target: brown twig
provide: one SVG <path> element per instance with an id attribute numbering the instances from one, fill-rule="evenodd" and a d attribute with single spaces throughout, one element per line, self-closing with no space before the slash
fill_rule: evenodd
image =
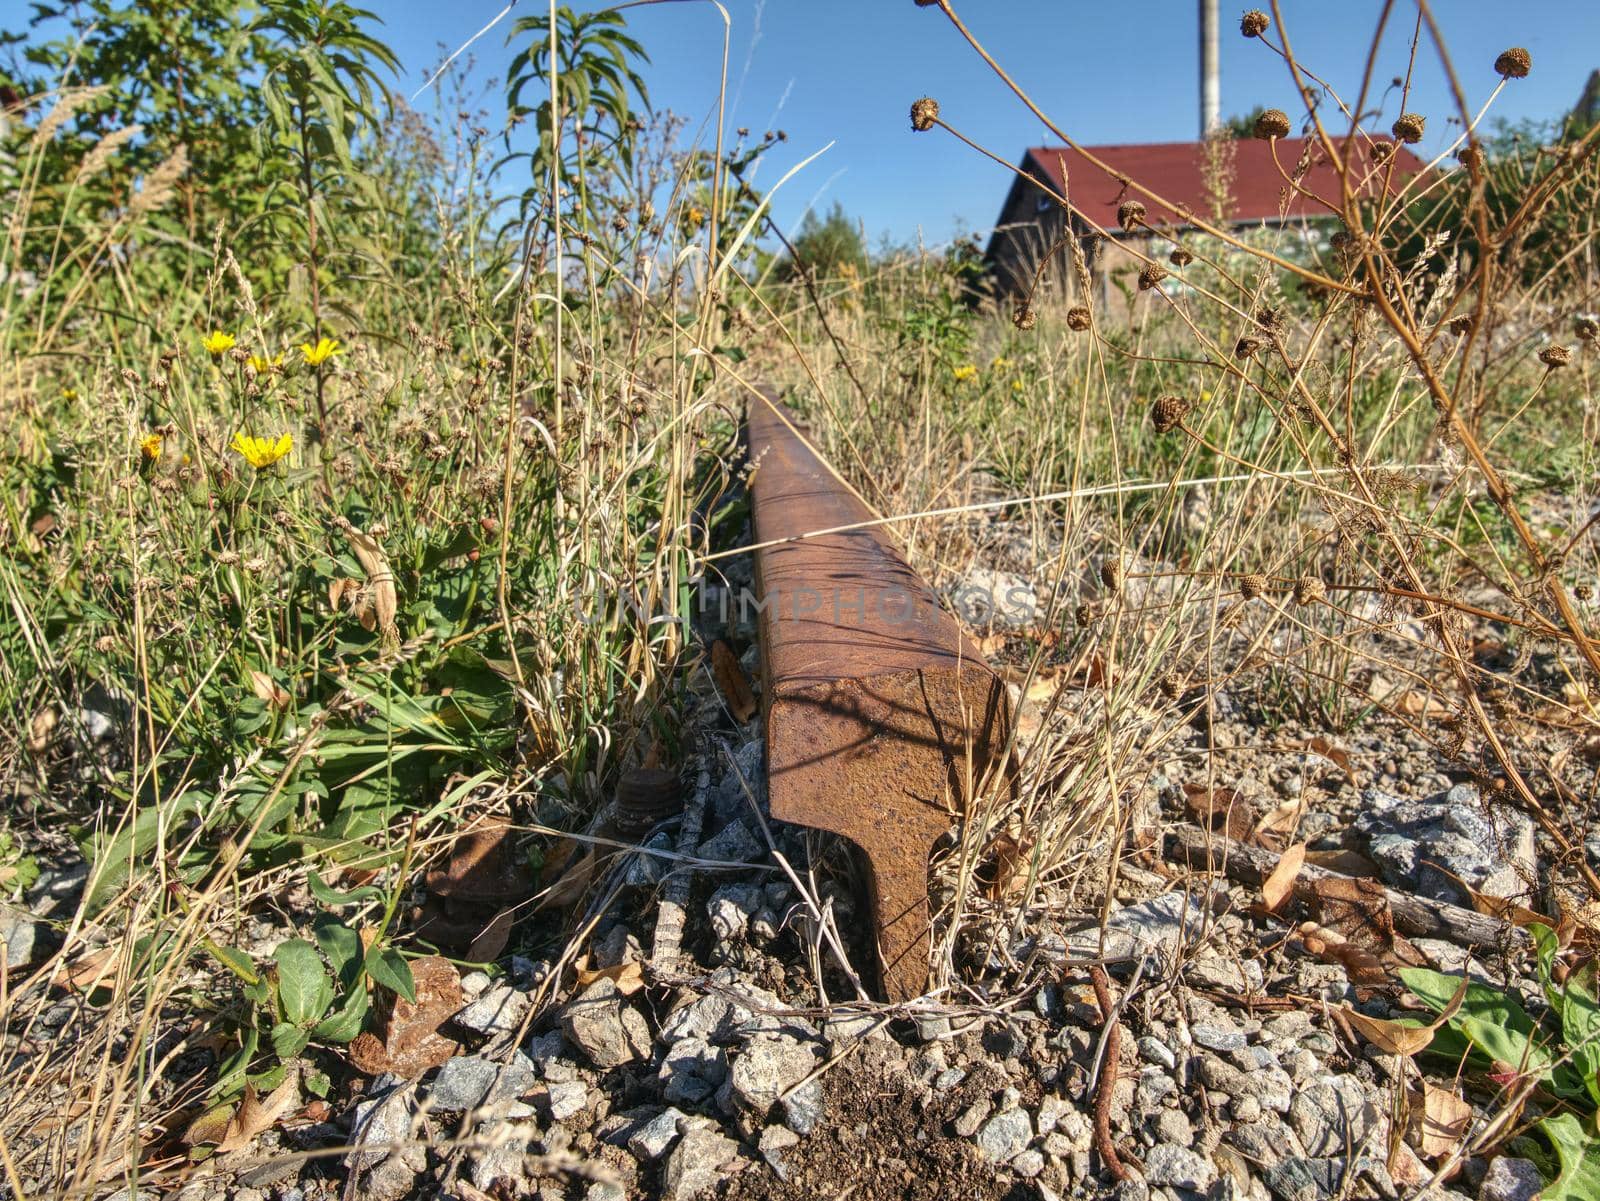
<path id="1" fill-rule="evenodd" d="M 1119 1182 L 1129 1178 L 1129 1173 L 1121 1162 L 1113 1141 L 1111 1131 L 1111 1111 L 1114 1091 L 1117 1082 L 1121 1035 L 1120 1023 L 1110 993 L 1107 975 L 1103 967 L 1097 964 L 1090 968 L 1092 984 L 1103 1021 L 1107 1023 L 1104 1050 L 1097 1087 L 1095 1091 L 1093 1123 L 1095 1146 L 1109 1172 Z"/>

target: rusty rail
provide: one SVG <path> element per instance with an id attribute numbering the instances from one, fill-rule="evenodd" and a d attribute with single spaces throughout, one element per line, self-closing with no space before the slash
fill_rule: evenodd
<path id="1" fill-rule="evenodd" d="M 926 984 L 930 941 L 927 884 L 929 854 L 936 839 L 946 832 L 1006 745 L 1009 721 L 1003 685 L 880 527 L 805 537 L 815 531 L 872 520 L 872 512 L 835 477 L 796 431 L 799 423 L 770 394 L 749 402 L 748 430 L 756 543 L 792 540 L 757 550 L 770 806 L 774 817 L 843 835 L 864 852 L 884 993 L 894 1001 L 916 996 Z"/>

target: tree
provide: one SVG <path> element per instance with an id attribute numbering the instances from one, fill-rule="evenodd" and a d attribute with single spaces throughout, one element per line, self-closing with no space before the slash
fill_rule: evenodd
<path id="1" fill-rule="evenodd" d="M 857 271 L 867 267 L 868 255 L 860 227 L 848 217 L 840 203 L 836 201 L 825 217 L 819 220 L 813 211 L 807 211 L 798 234 L 792 241 L 793 254 L 780 263 L 776 273 L 780 279 L 793 279 L 802 268 L 816 277 L 824 278 L 837 275 L 847 266 Z"/>

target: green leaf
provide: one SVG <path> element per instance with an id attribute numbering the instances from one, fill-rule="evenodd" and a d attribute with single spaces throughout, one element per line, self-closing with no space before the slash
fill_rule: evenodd
<path id="1" fill-rule="evenodd" d="M 1534 1023 L 1517 1002 L 1497 989 L 1474 982 L 1469 984 L 1459 1011 L 1449 1020 L 1449 1025 L 1460 1032 L 1479 1050 L 1492 1059 L 1543 1078 L 1549 1075 L 1553 1058 L 1536 1039 Z M 1410 968 L 1401 970 L 1400 975 L 1406 986 L 1436 1012 L 1442 1012 L 1459 987 L 1460 978 L 1421 968 Z"/>
<path id="2" fill-rule="evenodd" d="M 324 995 L 331 997 L 331 984 L 315 947 L 308 941 L 296 938 L 280 944 L 272 954 L 278 969 L 278 994 L 280 1010 L 285 1021 L 297 1025 L 308 1024 L 320 1016 L 325 1008 Z"/>
<path id="3" fill-rule="evenodd" d="M 305 1049 L 310 1037 L 307 1031 L 299 1026 L 281 1022 L 273 1027 L 270 1038 L 274 1053 L 281 1059 L 292 1059 Z"/>
<path id="4" fill-rule="evenodd" d="M 1590 1201 L 1600 1196 L 1600 1143 L 1594 1128 L 1595 1116 L 1591 1115 L 1582 1121 L 1573 1113 L 1565 1113 L 1556 1117 L 1546 1118 L 1537 1123 L 1537 1128 L 1553 1145 L 1560 1163 L 1560 1172 L 1540 1194 L 1542 1201 Z"/>
<path id="5" fill-rule="evenodd" d="M 302 1078 L 302 1082 L 310 1093 L 320 1098 L 326 1098 L 331 1088 L 331 1080 L 327 1074 L 319 1071 L 313 1071 L 305 1074 Z"/>
<path id="6" fill-rule="evenodd" d="M 350 992 L 344 1004 L 313 1028 L 312 1035 L 318 1042 L 341 1044 L 348 1043 L 360 1033 L 370 1007 L 368 995 L 364 985 L 359 985 Z"/>
<path id="7" fill-rule="evenodd" d="M 309 869 L 307 875 L 307 880 L 310 891 L 316 900 L 323 905 L 336 906 L 361 903 L 381 897 L 383 893 L 377 886 L 367 885 L 345 892 L 340 892 L 328 886 L 314 869 Z"/>
<path id="8" fill-rule="evenodd" d="M 253 961 L 247 954 L 237 949 L 220 945 L 208 939 L 203 944 L 210 955 L 247 985 L 256 985 L 260 978 Z"/>
<path id="9" fill-rule="evenodd" d="M 331 965 L 342 986 L 346 989 L 354 988 L 361 976 L 363 951 L 359 934 L 328 915 L 321 915 L 313 924 L 313 932 L 318 944 Z"/>
<path id="10" fill-rule="evenodd" d="M 412 1004 L 416 1002 L 414 982 L 408 963 L 399 953 L 391 948 L 374 947 L 368 951 L 365 960 L 365 972 L 375 981 L 399 995 Z"/>

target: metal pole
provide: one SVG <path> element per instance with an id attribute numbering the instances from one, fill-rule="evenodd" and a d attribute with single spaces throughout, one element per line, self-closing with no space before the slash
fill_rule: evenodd
<path id="1" fill-rule="evenodd" d="M 1220 124 L 1218 0 L 1199 0 L 1200 44 L 1200 135 L 1203 140 Z"/>

